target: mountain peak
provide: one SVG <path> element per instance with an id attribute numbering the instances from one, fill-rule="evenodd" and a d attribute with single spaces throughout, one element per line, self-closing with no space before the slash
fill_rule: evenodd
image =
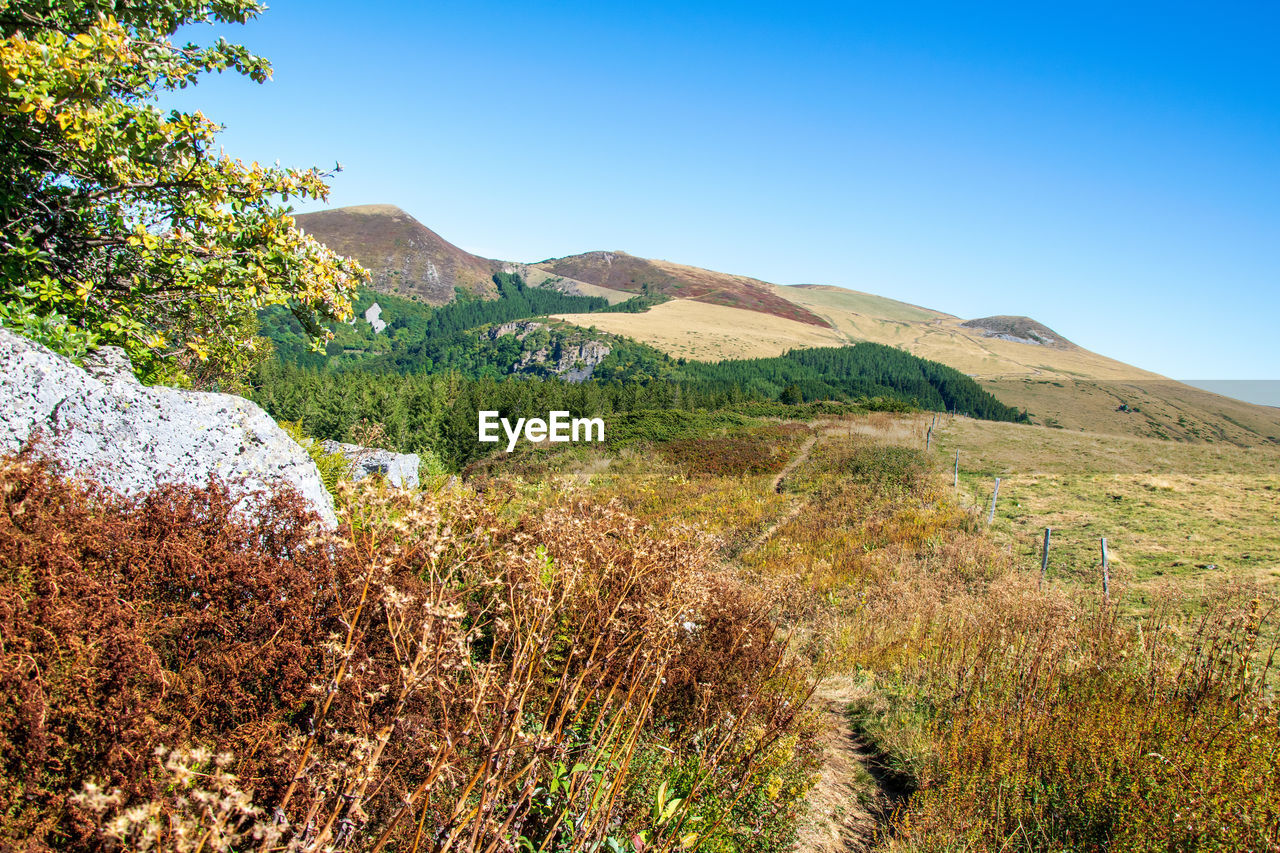
<path id="1" fill-rule="evenodd" d="M 324 211 L 333 213 L 340 212 L 362 215 L 375 215 L 412 218 L 407 212 L 395 205 L 387 204 L 366 204 L 335 208 L 329 211 Z"/>
<path id="2" fill-rule="evenodd" d="M 995 337 L 1016 342 L 1062 349 L 1076 349 L 1076 345 L 1042 324 L 1027 316 L 998 315 L 990 317 L 971 320 L 961 323 L 962 327 L 978 329 L 987 337 Z"/>
<path id="3" fill-rule="evenodd" d="M 813 326 L 830 327 L 828 322 L 806 308 L 780 296 L 774 285 L 751 278 L 658 260 L 637 257 L 621 251 L 593 251 L 587 253 L 544 261 L 534 266 L 548 273 L 617 291 L 685 299 L 769 314 Z"/>
<path id="4" fill-rule="evenodd" d="M 419 299 L 437 305 L 452 301 L 458 287 L 484 297 L 497 292 L 492 280 L 496 263 L 467 252 L 446 240 L 397 206 L 386 204 L 370 204 L 297 215 L 296 220 L 300 227 L 336 252 L 355 258 L 373 274 L 372 285 L 378 291 Z"/>

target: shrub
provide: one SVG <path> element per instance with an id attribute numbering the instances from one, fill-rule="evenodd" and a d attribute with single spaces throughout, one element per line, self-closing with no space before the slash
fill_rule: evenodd
<path id="1" fill-rule="evenodd" d="M 776 474 L 782 470 L 790 458 L 798 430 L 786 427 L 772 427 L 738 434 L 675 440 L 660 445 L 659 451 L 665 459 L 675 465 L 688 477 L 737 477 Z"/>
<path id="2" fill-rule="evenodd" d="M 803 710 L 809 684 L 770 620 L 766 600 L 713 567 L 708 544 L 690 532 L 671 528 L 661 537 L 615 508 L 566 499 L 535 515 L 505 520 L 487 500 L 460 486 L 415 493 L 346 484 L 339 488 L 345 521 L 341 535 L 320 535 L 296 494 L 279 493 L 252 520 L 237 516 L 227 487 L 167 488 L 130 501 L 60 480 L 44 463 L 24 457 L 0 462 L 0 678 L 5 698 L 0 710 L 0 842 L 34 849 L 87 850 L 143 846 L 161 837 L 178 850 L 177 827 L 200 827 L 218 850 L 268 835 L 299 850 L 407 848 L 430 841 L 434 849 L 580 849 L 641 835 L 650 850 L 706 841 L 739 850 L 772 849 L 790 834 L 814 757 Z M 758 838 L 736 835 L 749 820 L 764 828 Z M 666 803 L 656 818 L 652 806 L 659 789 Z"/>

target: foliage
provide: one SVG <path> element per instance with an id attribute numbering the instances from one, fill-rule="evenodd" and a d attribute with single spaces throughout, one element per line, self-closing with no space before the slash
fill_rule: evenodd
<path id="1" fill-rule="evenodd" d="M 976 417 L 1012 421 L 1024 420 L 1024 415 L 1002 404 L 959 371 L 880 344 L 793 351 L 777 358 L 734 360 L 711 363 L 675 361 L 654 349 L 622 337 L 560 324 L 525 325 L 515 334 L 494 334 L 493 326 L 551 313 L 607 309 L 604 300 L 562 294 L 554 290 L 527 287 L 517 275 L 498 275 L 500 298 L 493 300 L 464 299 L 436 308 L 388 295 L 361 292 L 355 304 L 360 312 L 377 300 L 389 327 L 378 333 L 365 321 L 335 326 L 324 356 L 309 350 L 304 328 L 282 310 L 263 312 L 263 328 L 283 359 L 305 367 L 366 373 L 388 372 L 437 374 L 454 370 L 468 379 L 538 376 L 555 380 L 555 373 L 539 358 L 557 362 L 562 349 L 593 339 L 605 343 L 611 351 L 591 374 L 596 383 L 622 383 L 630 387 L 624 392 L 667 407 L 720 409 L 775 402 L 786 408 L 770 410 L 783 417 L 841 411 L 830 403 L 844 403 L 871 410 L 905 411 L 913 407 L 969 413 Z M 363 384 L 371 381 L 362 375 L 350 381 Z"/>
<path id="2" fill-rule="evenodd" d="M 1056 601 L 1048 608 L 1027 596 L 982 613 L 969 628 L 938 622 L 923 639 L 923 661 L 904 670 L 903 681 L 935 698 L 937 707 L 927 726 L 934 748 L 921 791 L 898 825 L 907 849 L 1001 849 L 1015 838 L 1023 850 L 1124 850 L 1129 851 L 1269 849 L 1280 829 L 1280 775 L 1273 758 L 1280 746 L 1275 703 L 1266 697 L 1267 648 L 1257 640 L 1276 607 L 1228 593 L 1215 598 L 1181 649 L 1162 618 L 1126 626 L 1108 608 L 1086 616 Z M 1001 647 L 983 644 L 1015 635 Z M 966 648 L 944 653 L 942 643 Z M 1252 666 L 1261 649 L 1263 665 Z M 962 656 L 969 667 L 955 667 Z"/>
<path id="3" fill-rule="evenodd" d="M 660 443 L 684 439 L 692 440 L 720 430 L 740 428 L 752 424 L 751 420 L 731 411 L 688 410 L 644 407 L 619 413 L 611 419 L 606 437 L 612 447 L 619 448 L 641 442 Z"/>
<path id="4" fill-rule="evenodd" d="M 155 104 L 162 93 L 190 86 L 208 72 L 234 71 L 260 83 L 271 75 L 268 63 L 224 39 L 210 46 L 174 43 L 170 38 L 181 25 L 207 21 L 243 23 L 263 10 L 257 0 L 201 0 L 74 3 L 63 0 L 9 0 L 0 11 L 0 292 L 0 299 L 23 317 L 22 328 L 35 329 L 31 316 L 68 331 L 44 332 L 44 340 L 73 355 L 91 340 L 122 346 L 144 378 L 173 378 L 179 364 L 198 382 L 235 382 L 261 355 L 255 314 L 265 306 L 284 305 L 314 331 L 322 318 L 343 318 L 349 313 L 349 296 L 365 271 L 296 230 L 281 201 L 326 198 L 325 173 L 244 163 L 219 152 L 216 141 L 219 126 L 199 112 L 163 111 Z"/>
<path id="5" fill-rule="evenodd" d="M 1189 603 L 1172 596 L 1142 620 L 1121 619 L 1117 604 L 1102 605 L 1079 591 L 1039 587 L 1036 573 L 1014 571 L 1009 555 L 983 535 L 973 515 L 955 508 L 917 450 L 854 438 L 830 439 L 788 483 L 810 502 L 763 547 L 743 556 L 744 566 L 773 576 L 802 578 L 805 588 L 795 606 L 809 635 L 803 642 L 821 670 L 853 681 L 850 697 L 857 729 L 876 757 L 881 783 L 903 798 L 891 822 L 894 849 L 906 850 L 1266 850 L 1280 831 L 1280 777 L 1272 757 L 1280 750 L 1272 664 L 1275 653 L 1277 601 L 1250 588 L 1212 590 L 1185 615 Z"/>
<path id="6" fill-rule="evenodd" d="M 289 436 L 305 450 L 315 465 L 325 488 L 331 495 L 336 495 L 339 483 L 352 479 L 352 464 L 341 452 L 326 452 L 321 442 L 306 434 L 300 425 L 293 422 L 283 421 L 278 424 Z"/>
<path id="7" fill-rule="evenodd" d="M 849 453 L 838 460 L 838 472 L 847 475 L 854 483 L 866 483 L 877 489 L 893 488 L 911 489 L 920 487 L 929 469 L 928 458 L 919 449 L 897 446 L 880 446 L 869 444 L 854 446 Z"/>
<path id="8" fill-rule="evenodd" d="M 812 726 L 802 711 L 810 685 L 769 616 L 767 599 L 714 566 L 704 540 L 687 529 L 652 530 L 613 508 L 567 497 L 529 513 L 499 516 L 496 505 L 459 486 L 433 493 L 344 486 L 340 535 L 318 536 L 296 495 L 279 494 L 251 521 L 237 515 L 226 487 L 168 488 L 132 501 L 81 490 L 28 458 L 0 462 L 0 766 L 0 842 L 35 850 L 107 850 L 112 838 L 164 850 L 229 849 L 248 835 L 301 851 L 409 849 L 430 831 L 433 849 L 617 849 L 640 836 L 647 849 L 780 850 L 813 769 Z M 177 830 L 206 834 L 192 847 Z"/>
<path id="9" fill-rule="evenodd" d="M 642 313 L 658 305 L 671 301 L 672 296 L 644 294 L 635 296 L 621 302 L 599 309 L 599 313 Z"/>
<path id="10" fill-rule="evenodd" d="M 660 445 L 661 455 L 680 469 L 688 477 L 754 476 L 779 473 L 789 460 L 800 431 L 787 425 L 751 430 L 723 436 L 712 436 L 670 441 Z"/>
<path id="11" fill-rule="evenodd" d="M 952 368 L 882 344 L 862 343 L 852 346 L 793 350 L 779 357 L 720 361 L 715 363 L 689 362 L 675 373 L 689 391 L 717 392 L 729 399 L 766 399 L 792 403 L 816 400 L 856 401 L 879 397 L 900 401 L 925 410 L 952 411 L 988 420 L 1021 421 L 1025 416 L 1000 402 L 969 377 Z"/>
<path id="12" fill-rule="evenodd" d="M 282 358 L 303 366 L 402 372 L 441 372 L 455 369 L 472 377 L 506 375 L 525 353 L 563 346 L 572 339 L 584 339 L 588 336 L 580 330 L 550 329 L 521 340 L 515 335 L 492 337 L 480 329 L 549 314 L 585 312 L 608 307 L 602 298 L 567 295 L 555 290 L 527 287 L 518 275 L 499 274 L 495 276 L 500 298 L 487 300 L 466 297 L 436 308 L 393 295 L 361 291 L 354 302 L 358 317 L 376 301 L 382 309 L 387 328 L 379 332 L 361 318 L 349 324 L 330 324 L 331 339 L 320 354 L 310 345 L 310 331 L 288 312 L 280 309 L 263 312 L 263 334 L 274 342 Z"/>
<path id="13" fill-rule="evenodd" d="M 34 309 L 34 295 L 23 287 L 16 291 L 16 299 L 6 302 L 0 302 L 0 325 L 5 327 L 54 351 L 75 359 L 80 359 L 97 346 L 99 339 L 97 334 L 71 324 L 66 316 L 56 311 L 41 314 Z"/>

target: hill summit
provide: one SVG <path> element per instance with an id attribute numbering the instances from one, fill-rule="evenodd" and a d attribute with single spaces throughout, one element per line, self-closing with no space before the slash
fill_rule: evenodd
<path id="1" fill-rule="evenodd" d="M 774 285 L 756 279 L 658 260 L 640 258 L 621 251 L 595 251 L 582 254 L 544 261 L 534 266 L 554 275 L 590 283 L 597 286 L 630 293 L 679 298 L 759 312 L 819 327 L 829 327 L 828 322 L 806 308 L 781 296 Z"/>
<path id="2" fill-rule="evenodd" d="M 817 284 L 783 286 L 748 277 L 631 255 L 623 251 L 595 251 L 528 264 L 488 260 L 453 245 L 394 205 L 366 205 L 297 216 L 299 225 L 336 251 L 355 257 L 373 272 L 373 289 L 439 305 L 452 301 L 458 289 L 487 298 L 499 296 L 492 276 L 501 272 L 517 274 L 532 290 L 556 290 L 566 295 L 600 297 L 616 305 L 639 295 L 649 296 L 637 310 L 550 313 L 558 321 L 647 344 L 672 357 L 698 361 L 776 357 L 789 351 L 864 343 L 884 344 L 946 365 L 969 375 L 1006 405 L 1028 410 L 1037 422 L 1067 429 L 1188 441 L 1213 441 L 1250 446 L 1280 444 L 1280 416 L 1277 411 L 1212 394 L 1084 349 L 1040 322 L 1024 316 L 999 315 L 971 320 L 871 293 Z"/>
<path id="3" fill-rule="evenodd" d="M 982 330 L 985 336 L 1021 343 L 1045 346 L 1061 349 L 1076 348 L 1076 345 L 1042 324 L 1028 317 L 1020 316 L 1001 315 L 971 320 L 961 323 L 962 327 Z"/>
<path id="4" fill-rule="evenodd" d="M 378 204 L 341 208 L 296 216 L 300 228 L 336 252 L 355 258 L 372 272 L 372 287 L 378 291 L 418 299 L 436 305 L 452 301 L 458 288 L 483 296 L 493 296 L 497 293 L 492 277 L 497 268 L 494 262 L 467 252 L 449 242 L 396 206 Z"/>

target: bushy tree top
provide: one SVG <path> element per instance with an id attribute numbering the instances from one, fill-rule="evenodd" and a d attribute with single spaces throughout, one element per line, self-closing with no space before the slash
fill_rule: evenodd
<path id="1" fill-rule="evenodd" d="M 351 298 L 366 271 L 297 230 L 286 206 L 291 198 L 326 199 L 328 172 L 241 162 L 214 146 L 221 127 L 198 111 L 163 110 L 156 104 L 160 94 L 193 85 L 205 73 L 231 71 L 263 83 L 272 73 L 267 61 L 221 39 L 212 45 L 178 44 L 171 39 L 182 25 L 203 22 L 245 22 L 264 10 L 256 0 L 0 0 L 0 320 L 70 353 L 101 342 L 124 346 L 145 378 L 172 380 L 186 374 L 215 381 L 242 376 L 258 351 L 256 312 L 269 305 L 287 305 L 307 328 L 320 333 L 320 320 L 348 318 Z"/>

